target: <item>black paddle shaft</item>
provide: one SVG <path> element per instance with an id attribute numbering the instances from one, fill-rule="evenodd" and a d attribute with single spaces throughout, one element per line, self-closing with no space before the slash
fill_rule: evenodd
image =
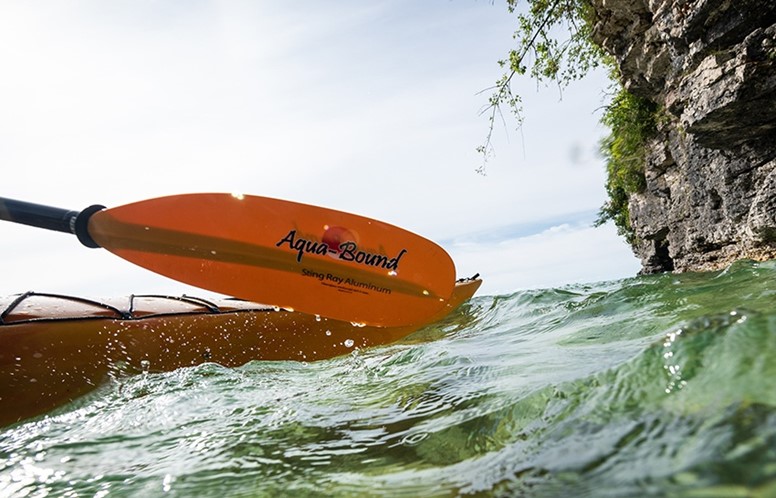
<path id="1" fill-rule="evenodd" d="M 75 234 L 84 246 L 95 248 L 100 247 L 88 233 L 88 220 L 95 213 L 106 208 L 101 205 L 93 205 L 79 212 L 22 201 L 0 197 L 0 219 L 8 221 L 51 230 Z"/>

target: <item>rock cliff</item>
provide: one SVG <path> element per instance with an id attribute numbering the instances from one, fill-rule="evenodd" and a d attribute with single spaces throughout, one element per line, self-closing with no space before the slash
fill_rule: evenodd
<path id="1" fill-rule="evenodd" d="M 643 273 L 718 269 L 739 258 L 762 260 L 776 257 L 776 0 L 592 0 L 597 16 L 593 39 L 617 59 L 626 89 L 659 105 L 662 113 L 657 135 L 649 144 L 645 169 L 646 189 L 630 196 L 628 208 L 635 235 L 634 251 L 642 261 Z"/>

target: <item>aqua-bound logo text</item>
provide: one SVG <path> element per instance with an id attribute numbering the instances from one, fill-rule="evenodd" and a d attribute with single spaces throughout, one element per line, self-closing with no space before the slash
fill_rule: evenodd
<path id="1" fill-rule="evenodd" d="M 297 253 L 296 262 L 301 262 L 305 254 L 330 255 L 342 260 L 393 271 L 397 271 L 401 258 L 408 252 L 404 248 L 393 258 L 380 254 L 372 253 L 359 249 L 358 245 L 352 241 L 340 242 L 338 247 L 331 247 L 326 243 L 314 240 L 310 240 L 297 236 L 296 230 L 290 230 L 280 241 L 276 243 L 276 247 L 286 246 Z"/>

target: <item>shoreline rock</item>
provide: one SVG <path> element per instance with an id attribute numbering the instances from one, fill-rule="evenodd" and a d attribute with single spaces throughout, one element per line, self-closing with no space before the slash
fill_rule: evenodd
<path id="1" fill-rule="evenodd" d="M 718 270 L 739 259 L 761 260 L 776 258 L 776 3 L 771 0 L 701 0 L 694 2 L 678 0 L 592 0 L 598 17 L 593 39 L 616 57 L 626 89 L 659 105 L 663 113 L 657 136 L 649 142 L 645 169 L 646 189 L 629 197 L 629 209 L 636 240 L 632 248 L 642 262 L 642 272 Z"/>

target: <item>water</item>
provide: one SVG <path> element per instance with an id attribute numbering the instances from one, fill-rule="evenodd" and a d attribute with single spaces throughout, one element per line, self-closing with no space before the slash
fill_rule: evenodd
<path id="1" fill-rule="evenodd" d="M 448 319 L 395 344 L 316 363 L 254 362 L 233 370 L 212 364 L 165 373 L 129 374 L 50 414 L 0 431 L 0 496 L 239 496 L 608 496 L 776 497 L 776 263 L 739 263 L 720 273 L 641 277 L 622 281 L 476 298 Z"/>

